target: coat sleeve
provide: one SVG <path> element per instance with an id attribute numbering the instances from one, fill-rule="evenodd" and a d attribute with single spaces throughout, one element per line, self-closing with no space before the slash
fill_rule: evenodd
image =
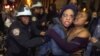
<path id="1" fill-rule="evenodd" d="M 13 39 L 14 37 L 15 41 L 24 47 L 28 48 L 29 47 L 34 47 L 44 43 L 43 39 L 41 38 L 36 38 L 30 39 L 29 40 L 30 36 L 28 36 L 27 32 L 23 32 L 20 28 L 16 27 L 19 29 L 17 29 L 19 32 L 20 33 L 16 32 L 14 34 L 13 30 L 17 28 L 15 27 L 13 28 L 11 28 L 9 32 L 9 34 Z"/>
<path id="2" fill-rule="evenodd" d="M 61 38 L 62 37 L 53 30 L 49 30 L 51 31 L 48 31 L 48 35 L 53 39 L 54 39 L 58 46 L 63 50 L 68 53 L 72 53 L 81 49 L 84 47 L 86 47 L 88 40 L 83 39 L 79 38 L 77 38 L 77 37 L 70 42 L 68 42 Z"/>
<path id="3" fill-rule="evenodd" d="M 42 32 L 37 28 L 36 23 L 33 24 L 32 22 L 32 26 L 30 27 L 32 27 L 32 31 L 33 31 L 35 36 L 40 36 L 40 32 Z"/>

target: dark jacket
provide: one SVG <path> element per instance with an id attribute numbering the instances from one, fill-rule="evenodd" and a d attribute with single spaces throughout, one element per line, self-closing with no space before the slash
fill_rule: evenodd
<path id="1" fill-rule="evenodd" d="M 55 24 L 51 25 L 53 26 L 48 29 L 52 29 L 58 33 L 61 37 L 60 38 L 64 40 L 65 40 L 66 34 L 64 31 L 63 27 L 59 20 L 59 18 L 55 18 L 53 19 L 54 23 Z M 51 43 L 50 41 L 51 45 L 50 46 L 52 51 L 51 51 L 53 55 L 62 56 L 67 56 L 69 54 L 66 53 L 59 47 L 54 39 L 53 40 L 51 36 Z M 48 31 L 47 34 L 49 35 Z M 59 38 L 59 37 L 58 36 L 58 38 Z"/>
<path id="2" fill-rule="evenodd" d="M 92 18 L 92 19 L 89 23 L 88 28 L 89 26 L 89 30 L 92 36 L 93 36 L 93 34 L 95 30 L 98 23 L 98 19 L 99 20 L 96 16 L 96 18 Z"/>
<path id="3" fill-rule="evenodd" d="M 40 38 L 33 38 L 32 35 L 32 31 L 31 24 L 27 26 L 26 26 L 22 24 L 20 23 L 22 22 L 16 21 L 14 22 L 13 22 L 9 30 L 8 36 L 7 39 L 7 49 L 8 47 L 7 52 L 7 56 L 17 56 L 15 55 L 20 56 L 31 56 L 27 53 L 30 52 L 27 50 L 31 47 L 34 47 L 39 45 L 43 43 L 42 39 Z"/>

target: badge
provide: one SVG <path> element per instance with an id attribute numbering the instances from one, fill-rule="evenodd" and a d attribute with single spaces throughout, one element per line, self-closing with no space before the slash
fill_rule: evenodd
<path id="1" fill-rule="evenodd" d="M 32 17 L 32 21 L 36 22 L 35 21 L 38 19 L 36 17 Z"/>
<path id="2" fill-rule="evenodd" d="M 15 28 L 15 30 L 14 28 L 12 32 L 14 36 L 19 36 L 20 32 L 21 31 L 17 28 Z"/>

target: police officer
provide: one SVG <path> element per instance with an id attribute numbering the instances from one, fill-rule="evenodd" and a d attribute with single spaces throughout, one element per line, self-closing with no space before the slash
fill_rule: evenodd
<path id="1" fill-rule="evenodd" d="M 40 8 L 42 7 L 42 3 L 39 1 L 37 1 L 35 5 L 34 3 L 31 8 L 32 12 L 32 22 L 34 25 L 34 30 L 35 28 L 34 32 L 35 31 L 34 35 L 35 37 L 40 36 L 38 37 L 43 36 L 45 36 L 45 31 L 41 31 L 40 28 L 42 28 L 37 26 L 41 24 L 40 20 L 41 22 L 42 17 L 40 15 Z"/>
<path id="2" fill-rule="evenodd" d="M 32 26 L 31 21 L 31 15 L 32 15 L 30 10 L 28 10 L 30 9 L 26 7 L 22 7 L 22 9 L 21 7 L 17 14 L 16 16 L 16 18 L 17 16 L 16 21 L 14 21 L 10 27 L 7 39 L 7 51 L 6 56 L 31 56 L 31 53 L 29 49 L 32 47 L 34 47 L 42 44 L 43 42 L 44 44 L 44 40 L 41 38 L 33 38 L 32 35 L 33 35 L 32 32 L 34 32 L 31 26 Z"/>

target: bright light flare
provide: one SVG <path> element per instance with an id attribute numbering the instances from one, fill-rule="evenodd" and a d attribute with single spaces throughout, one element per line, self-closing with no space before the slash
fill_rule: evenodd
<path id="1" fill-rule="evenodd" d="M 83 8 L 83 10 L 85 13 L 87 9 L 85 8 Z"/>
<path id="2" fill-rule="evenodd" d="M 4 5 L 6 6 L 4 7 L 9 9 L 10 7 L 10 5 Z"/>
<path id="3" fill-rule="evenodd" d="M 32 0 L 26 0 L 26 4 L 30 7 L 32 3 Z"/>

